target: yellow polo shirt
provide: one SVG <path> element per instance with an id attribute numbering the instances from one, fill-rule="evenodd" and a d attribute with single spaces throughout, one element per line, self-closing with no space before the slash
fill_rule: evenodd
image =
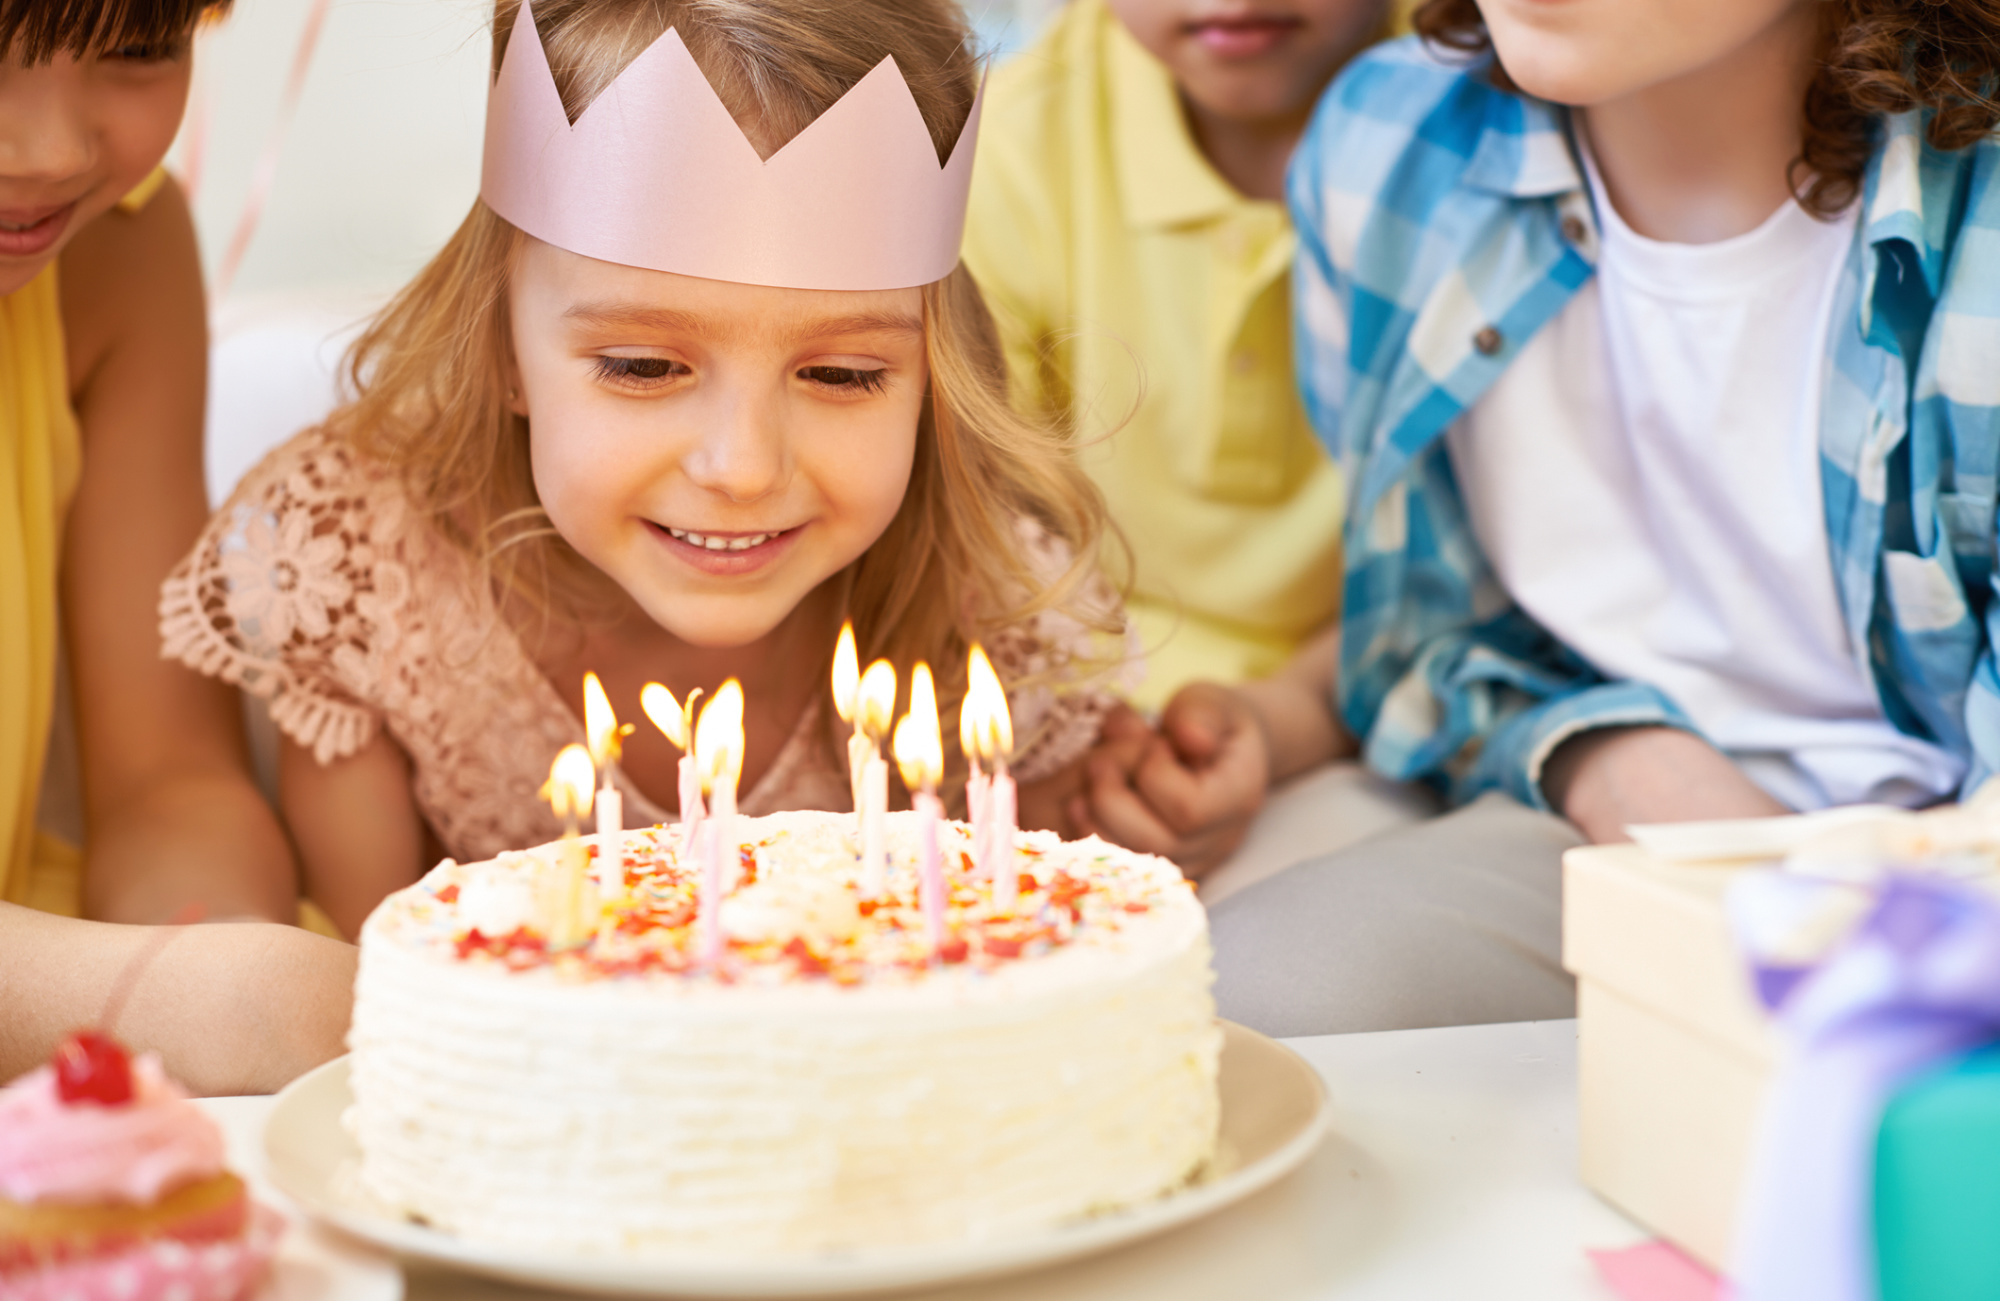
<path id="1" fill-rule="evenodd" d="M 988 88 L 964 254 L 1001 326 L 1017 402 L 1024 407 L 1075 414 L 1080 458 L 1103 492 L 1134 553 L 1131 611 L 1149 658 L 1139 702 L 1156 706 L 1194 677 L 1236 681 L 1274 671 L 1303 639 L 1338 616 L 1341 476 L 1313 435 L 1296 392 L 1291 361 L 1289 272 L 1296 241 L 1282 204 L 1242 197 L 1206 161 L 1188 131 L 1173 80 L 1098 0 L 1074 0 L 1038 43 L 995 72 Z"/>

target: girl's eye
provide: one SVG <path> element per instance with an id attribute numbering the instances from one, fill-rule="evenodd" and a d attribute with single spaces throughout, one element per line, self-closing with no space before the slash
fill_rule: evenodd
<path id="1" fill-rule="evenodd" d="M 826 387 L 872 393 L 882 392 L 886 385 L 886 368 L 869 370 L 829 366 L 811 366 L 798 372 L 801 378 Z"/>
<path id="2" fill-rule="evenodd" d="M 596 371 L 601 378 L 616 382 L 645 384 L 654 383 L 691 372 L 684 364 L 663 358 L 633 357 L 602 357 L 597 360 Z"/>
<path id="3" fill-rule="evenodd" d="M 156 63 L 168 61 L 177 57 L 180 52 L 179 45 L 166 42 L 133 42 L 109 50 L 110 57 L 120 61 L 135 63 Z"/>

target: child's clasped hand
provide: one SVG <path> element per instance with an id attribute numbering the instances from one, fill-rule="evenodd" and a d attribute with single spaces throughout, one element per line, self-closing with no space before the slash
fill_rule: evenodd
<path id="1" fill-rule="evenodd" d="M 1096 834 L 1124 846 L 1174 859 L 1190 877 L 1198 877 L 1225 861 L 1243 841 L 1250 823 L 1263 804 L 1271 770 L 1269 748 L 1259 717 L 1242 694 L 1214 683 L 1197 682 L 1184 687 L 1168 702 L 1156 728 L 1127 706 L 1119 706 L 1106 720 L 1100 740 L 1088 758 L 1085 789 L 1071 800 L 1070 817 L 1078 834 Z"/>

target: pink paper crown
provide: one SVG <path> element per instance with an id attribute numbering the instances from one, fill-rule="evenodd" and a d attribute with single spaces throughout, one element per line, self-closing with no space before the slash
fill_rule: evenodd
<path id="1" fill-rule="evenodd" d="M 565 113 L 527 0 L 523 0 L 488 103 L 481 196 L 495 212 L 530 235 L 566 250 L 606 261 L 706 278 L 791 288 L 877 291 L 925 284 L 947 276 L 958 263 L 983 87 L 944 166 L 917 105 L 894 60 L 886 57 L 832 107 L 767 160 L 761 159 L 672 28 L 627 66 L 571 125 Z"/>

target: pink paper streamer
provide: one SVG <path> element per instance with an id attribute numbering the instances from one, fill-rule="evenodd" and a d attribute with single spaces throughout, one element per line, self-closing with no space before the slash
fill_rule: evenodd
<path id="1" fill-rule="evenodd" d="M 1623 1301 L 1721 1301 L 1725 1294 L 1720 1278 L 1665 1241 L 1655 1240 L 1627 1248 L 1614 1250 L 1588 1250 L 1586 1254 L 1605 1283 Z"/>

